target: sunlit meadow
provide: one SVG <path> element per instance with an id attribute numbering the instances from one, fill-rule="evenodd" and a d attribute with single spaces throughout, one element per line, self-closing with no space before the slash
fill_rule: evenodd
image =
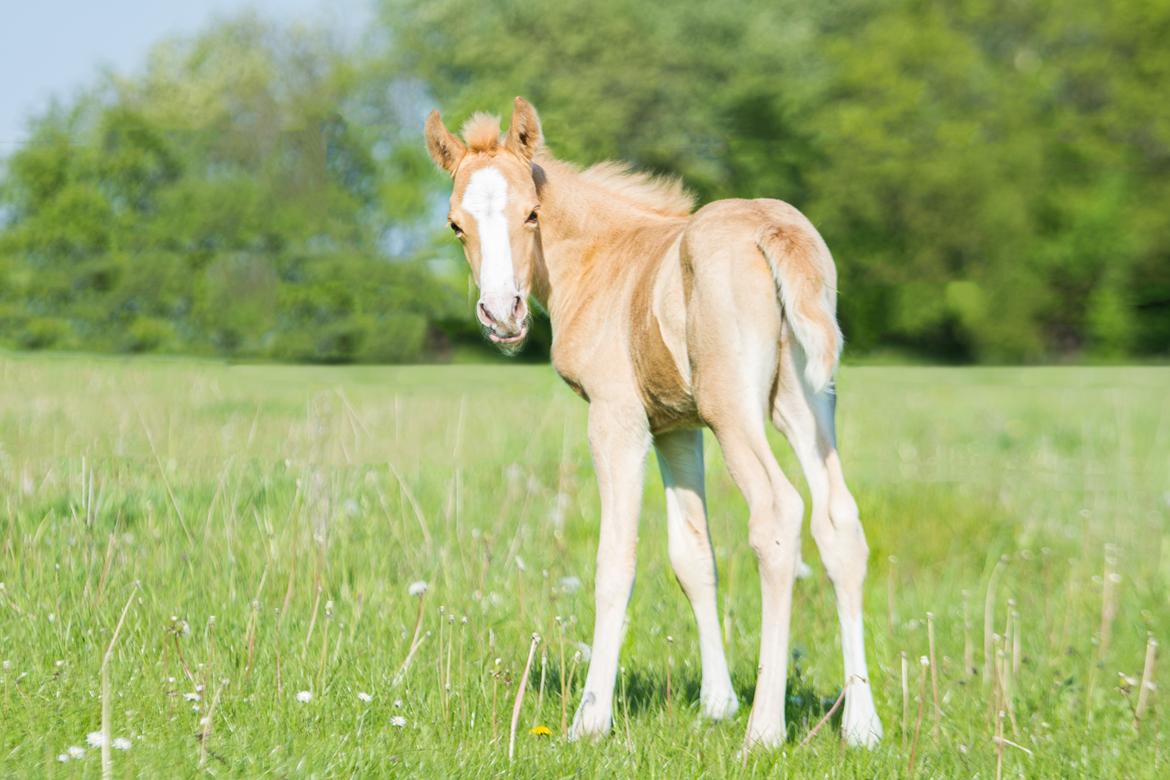
<path id="1" fill-rule="evenodd" d="M 660 479 L 650 465 L 640 536 L 639 569 L 623 651 L 613 736 L 598 744 L 567 744 L 563 734 L 579 695 L 589 651 L 598 502 L 584 434 L 585 408 L 546 367 L 524 365 L 397 368 L 230 366 L 209 362 L 0 355 L 0 774 L 98 777 L 105 762 L 115 776 L 683 776 L 1158 777 L 1170 774 L 1170 705 L 1156 680 L 1170 677 L 1170 370 L 1159 368 L 966 369 L 846 367 L 840 379 L 840 447 L 872 548 L 866 607 L 871 676 L 887 738 L 873 753 L 842 748 L 831 708 L 843 683 L 832 590 L 807 539 L 812 576 L 797 584 L 786 748 L 739 756 L 754 680 L 760 597 L 744 507 L 710 438 L 707 447 L 709 502 L 721 582 L 721 618 L 742 710 L 732 722 L 712 724 L 698 718 L 698 659 L 691 614 L 668 566 Z M 778 436 L 783 465 L 799 480 L 793 459 Z M 517 694 L 529 666 L 509 759 Z"/>

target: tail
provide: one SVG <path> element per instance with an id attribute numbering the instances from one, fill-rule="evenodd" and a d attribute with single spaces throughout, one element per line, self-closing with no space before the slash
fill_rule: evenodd
<path id="1" fill-rule="evenodd" d="M 804 377 L 810 388 L 819 393 L 831 385 L 843 344 L 843 337 L 836 320 L 835 267 L 827 249 L 816 234 L 800 226 L 772 224 L 765 228 L 757 239 L 757 245 L 765 257 L 771 269 L 785 317 L 805 356 Z"/>

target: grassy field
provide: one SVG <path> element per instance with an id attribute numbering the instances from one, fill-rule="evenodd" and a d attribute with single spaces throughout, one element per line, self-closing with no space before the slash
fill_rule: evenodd
<path id="1" fill-rule="evenodd" d="M 110 755 L 115 776 L 630 776 L 738 776 L 895 777 L 974 777 L 1157 777 L 1170 775 L 1170 701 L 1157 689 L 1138 728 L 1134 718 L 1149 635 L 1170 642 L 1170 370 L 1160 368 L 1026 369 L 845 368 L 840 379 L 841 450 L 872 549 L 866 608 L 871 675 L 887 738 L 874 752 L 844 750 L 834 724 L 800 745 L 841 690 L 841 662 L 832 592 L 809 539 L 804 552 L 814 576 L 797 583 L 787 748 L 738 758 L 748 706 L 730 723 L 709 724 L 697 717 L 698 662 L 692 618 L 667 562 L 661 481 L 651 467 L 613 736 L 599 744 L 568 744 L 561 738 L 580 691 L 593 611 L 591 596 L 598 502 L 584 436 L 585 407 L 544 367 L 318 368 L 0 355 L 0 773 L 6 776 L 99 776 L 102 752 L 86 743 L 103 721 L 103 655 L 117 633 L 105 670 L 110 736 L 122 740 Z M 733 676 L 744 706 L 752 700 L 760 597 L 743 502 L 709 441 L 709 500 L 721 582 L 721 609 Z M 1002 742 L 995 742 L 997 685 L 985 681 L 985 620 L 1008 679 Z M 514 763 L 506 755 L 513 701 L 535 631 L 541 638 L 520 717 Z M 928 614 L 932 614 L 936 689 L 919 657 L 930 656 Z M 421 642 L 398 684 L 420 614 Z M 777 436 L 783 465 L 799 481 L 795 461 Z M 429 584 L 422 599 L 408 592 L 416 580 Z M 1170 662 L 1162 657 L 1158 674 L 1170 681 Z"/>

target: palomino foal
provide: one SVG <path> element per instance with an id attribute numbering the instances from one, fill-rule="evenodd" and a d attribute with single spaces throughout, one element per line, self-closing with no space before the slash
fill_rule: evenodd
<path id="1" fill-rule="evenodd" d="M 676 181 L 656 180 L 608 162 L 581 171 L 543 151 L 540 121 L 531 105 L 516 97 L 510 129 L 502 139 L 498 119 L 479 113 L 464 126 L 462 141 L 446 129 L 436 111 L 426 121 L 426 140 L 432 159 L 454 179 L 448 221 L 463 247 L 480 292 L 476 315 L 488 339 L 511 351 L 527 338 L 530 295 L 549 313 L 553 332 L 552 361 L 559 375 L 589 403 L 588 432 L 600 491 L 601 509 L 592 658 L 570 736 L 601 735 L 611 728 L 613 695 L 625 614 L 635 575 L 635 549 L 646 453 L 653 443 L 665 485 L 670 560 L 697 620 L 702 673 L 700 702 L 705 716 L 727 719 L 739 708 L 722 646 L 716 600 L 716 572 L 706 516 L 701 426 L 711 428 L 750 510 L 747 536 L 756 554 L 763 589 L 759 671 L 745 745 L 779 745 L 786 737 L 784 705 L 793 583 L 798 566 L 803 499 L 778 466 L 765 434 L 768 418 L 794 446 L 812 495 L 811 530 L 836 593 L 846 677 L 843 735 L 850 744 L 873 746 L 881 735 L 865 664 L 862 612 L 862 587 L 868 552 L 855 501 L 847 488 L 835 446 L 833 376 L 843 341 L 835 319 L 836 271 L 826 244 L 808 220 L 789 204 L 767 199 L 717 201 L 692 212 L 692 201 Z"/>

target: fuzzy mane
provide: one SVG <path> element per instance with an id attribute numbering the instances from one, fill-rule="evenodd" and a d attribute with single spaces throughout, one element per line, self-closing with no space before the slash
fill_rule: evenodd
<path id="1" fill-rule="evenodd" d="M 655 213 L 668 216 L 688 216 L 695 208 L 695 199 L 678 178 L 636 171 L 626 162 L 606 161 L 581 169 L 574 165 L 557 160 L 558 164 L 565 166 L 591 185 Z M 486 112 L 476 112 L 462 125 L 461 135 L 471 153 L 492 153 L 501 147 L 500 117 Z M 546 162 L 552 157 L 545 149 L 537 155 Z"/>
<path id="2" fill-rule="evenodd" d="M 627 162 L 606 161 L 594 165 L 578 173 L 582 178 L 599 187 L 657 213 L 670 216 L 688 216 L 695 207 L 695 196 L 686 190 L 681 180 L 675 177 L 658 175 L 632 170 Z"/>
<path id="3" fill-rule="evenodd" d="M 499 147 L 501 133 L 499 116 L 483 112 L 476 112 L 463 125 L 461 131 L 464 141 L 471 152 L 491 152 Z"/>

